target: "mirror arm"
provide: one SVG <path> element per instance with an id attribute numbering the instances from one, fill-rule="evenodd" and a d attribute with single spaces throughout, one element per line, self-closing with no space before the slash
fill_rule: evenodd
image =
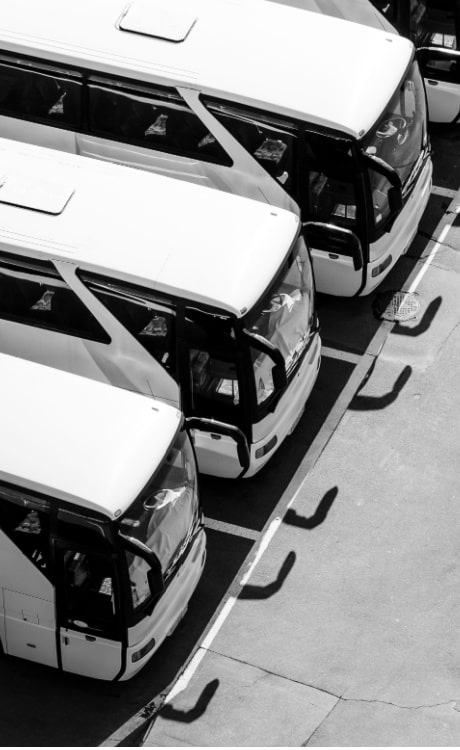
<path id="1" fill-rule="evenodd" d="M 396 170 L 384 160 L 374 155 L 361 152 L 364 159 L 371 162 L 376 170 L 387 177 L 392 186 L 402 191 L 402 182 L 400 177 Z"/>

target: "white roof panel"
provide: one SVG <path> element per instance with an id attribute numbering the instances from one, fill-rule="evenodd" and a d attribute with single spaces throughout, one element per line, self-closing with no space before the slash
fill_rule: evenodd
<path id="1" fill-rule="evenodd" d="M 64 258 L 94 271 L 111 275 L 147 285 L 160 291 L 216 306 L 236 315 L 256 302 L 272 280 L 295 238 L 300 221 L 295 214 L 257 201 L 153 173 L 21 143 L 0 139 L 0 163 L 5 171 L 50 171 L 55 181 L 60 176 L 64 184 L 74 184 L 74 194 L 60 215 L 54 216 L 0 203 L 0 243 L 5 248 L 27 248 L 38 256 Z"/>
<path id="2" fill-rule="evenodd" d="M 63 0 L 3 0 L 0 18 L 0 45 L 3 49 L 40 55 L 69 64 L 89 66 L 93 69 L 159 83 L 199 87 L 205 92 L 264 109 L 271 102 L 284 115 L 307 119 L 316 124 L 339 129 L 358 138 L 375 123 L 398 85 L 413 54 L 413 46 L 410 41 L 389 32 L 325 14 L 264 0 L 193 0 L 193 10 L 197 20 L 183 42 L 174 43 L 144 35 L 123 33 L 116 24 L 126 6 L 122 0 L 66 0 L 63 13 Z M 176 0 L 169 0 L 173 10 Z"/>
<path id="3" fill-rule="evenodd" d="M 120 29 L 176 42 L 183 41 L 190 31 L 196 20 L 196 15 L 193 11 L 193 7 L 190 1 L 176 0 L 172 1 L 152 0 L 135 0 L 124 13 L 119 23 Z"/>
<path id="4" fill-rule="evenodd" d="M 61 181 L 51 181 L 42 176 L 33 175 L 32 164 L 28 166 L 22 173 L 18 171 L 11 172 L 0 180 L 0 202 L 14 205 L 56 215 L 62 212 L 73 193 L 73 187 Z"/>
<path id="5" fill-rule="evenodd" d="M 0 413 L 2 432 L 0 459 L 0 478 L 18 485 L 78 504 L 114 518 L 130 505 L 148 481 L 164 456 L 180 423 L 180 413 L 174 408 L 152 398 L 0 353 Z"/>

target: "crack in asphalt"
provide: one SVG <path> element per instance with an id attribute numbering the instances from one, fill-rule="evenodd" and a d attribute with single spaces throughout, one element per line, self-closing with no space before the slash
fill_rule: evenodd
<path id="1" fill-rule="evenodd" d="M 459 248 L 449 242 L 444 241 L 439 243 L 439 239 L 432 235 L 426 232 L 419 230 L 417 233 L 417 235 L 423 238 L 440 246 L 459 253 Z M 417 260 L 422 263 L 424 262 L 424 256 L 421 257 L 416 253 L 411 254 L 410 251 L 405 254 L 405 257 L 410 258 Z M 450 213 L 458 216 L 457 212 L 451 211 Z M 452 224 L 449 230 L 452 228 Z"/>
<path id="2" fill-rule="evenodd" d="M 255 683 L 261 679 L 265 679 L 266 675 L 271 675 L 317 691 L 338 700 L 331 710 L 337 706 L 339 702 L 352 702 L 377 703 L 391 706 L 405 710 L 417 710 L 425 708 L 434 708 L 443 706 L 447 706 L 453 703 L 457 703 L 458 697 L 450 700 L 432 704 L 410 705 L 404 705 L 393 702 L 380 699 L 370 699 L 355 697 L 345 697 L 343 693 L 339 695 L 329 690 L 288 676 L 268 669 L 259 665 L 249 662 L 246 660 L 237 658 L 212 649 L 206 649 L 210 652 L 216 655 L 258 670 L 266 674 L 256 678 Z"/>
<path id="3" fill-rule="evenodd" d="M 212 653 L 216 655 L 258 670 L 265 673 L 264 678 L 268 675 L 275 676 L 293 683 L 316 690 L 338 700 L 341 697 L 327 690 L 304 682 L 304 681 L 295 679 L 250 662 L 209 648 L 207 652 Z M 261 678 L 257 678 L 258 682 Z"/>
<path id="4" fill-rule="evenodd" d="M 415 711 L 425 709 L 451 706 L 453 710 L 459 710 L 454 707 L 458 701 L 458 697 L 450 700 L 434 703 L 415 705 L 405 705 L 380 699 L 370 699 L 355 697 L 346 697 L 309 683 L 289 677 L 261 666 L 220 652 L 212 649 L 207 650 L 217 655 L 259 670 L 266 674 L 256 678 L 253 684 L 256 684 L 261 679 L 265 679 L 265 675 L 271 675 L 317 691 L 336 699 L 335 704 L 329 709 L 324 717 L 318 725 L 300 746 L 306 747 L 314 735 L 327 720 L 335 709 L 342 703 L 352 702 L 359 703 L 377 704 L 389 706 L 402 710 Z"/>
<path id="5" fill-rule="evenodd" d="M 431 704 L 424 704 L 412 706 L 408 705 L 403 705 L 392 702 L 378 699 L 352 698 L 341 696 L 338 701 L 348 702 L 369 703 L 376 703 L 391 706 L 403 710 L 417 710 L 429 708 L 435 708 L 450 705 L 457 702 L 457 699 L 450 699 L 452 700 Z"/>

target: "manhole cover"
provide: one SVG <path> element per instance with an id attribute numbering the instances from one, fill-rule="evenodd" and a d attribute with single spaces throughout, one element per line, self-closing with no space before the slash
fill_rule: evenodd
<path id="1" fill-rule="evenodd" d="M 373 305 L 374 314 L 379 319 L 394 322 L 406 321 L 416 318 L 420 310 L 420 304 L 415 293 L 411 293 L 402 291 L 389 291 L 377 295 Z"/>

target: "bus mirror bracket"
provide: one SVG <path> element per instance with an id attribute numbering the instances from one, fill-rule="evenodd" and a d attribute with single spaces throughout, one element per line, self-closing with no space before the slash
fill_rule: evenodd
<path id="1" fill-rule="evenodd" d="M 303 230 L 309 245 L 330 253 L 352 257 L 354 270 L 358 271 L 362 269 L 364 264 L 363 252 L 360 240 L 352 230 L 330 223 L 315 221 L 308 221 L 303 223 Z"/>
<path id="2" fill-rule="evenodd" d="M 222 422 L 211 418 L 193 417 L 186 417 L 185 420 L 186 427 L 190 430 L 197 430 L 224 435 L 230 437 L 235 440 L 237 447 L 238 461 L 245 472 L 250 466 L 250 451 L 246 437 L 242 431 L 237 426 Z"/>
<path id="3" fill-rule="evenodd" d="M 164 590 L 164 580 L 162 572 L 161 564 L 156 554 L 146 545 L 139 540 L 133 537 L 124 535 L 119 529 L 118 534 L 129 550 L 146 561 L 149 566 L 147 573 L 147 577 L 150 589 L 155 598 Z"/>
<path id="4" fill-rule="evenodd" d="M 266 338 L 258 334 L 251 332 L 246 329 L 243 330 L 244 335 L 253 340 L 256 347 L 271 358 L 274 363 L 272 375 L 275 388 L 278 393 L 282 392 L 287 386 L 287 377 L 284 357 L 279 349 Z"/>

